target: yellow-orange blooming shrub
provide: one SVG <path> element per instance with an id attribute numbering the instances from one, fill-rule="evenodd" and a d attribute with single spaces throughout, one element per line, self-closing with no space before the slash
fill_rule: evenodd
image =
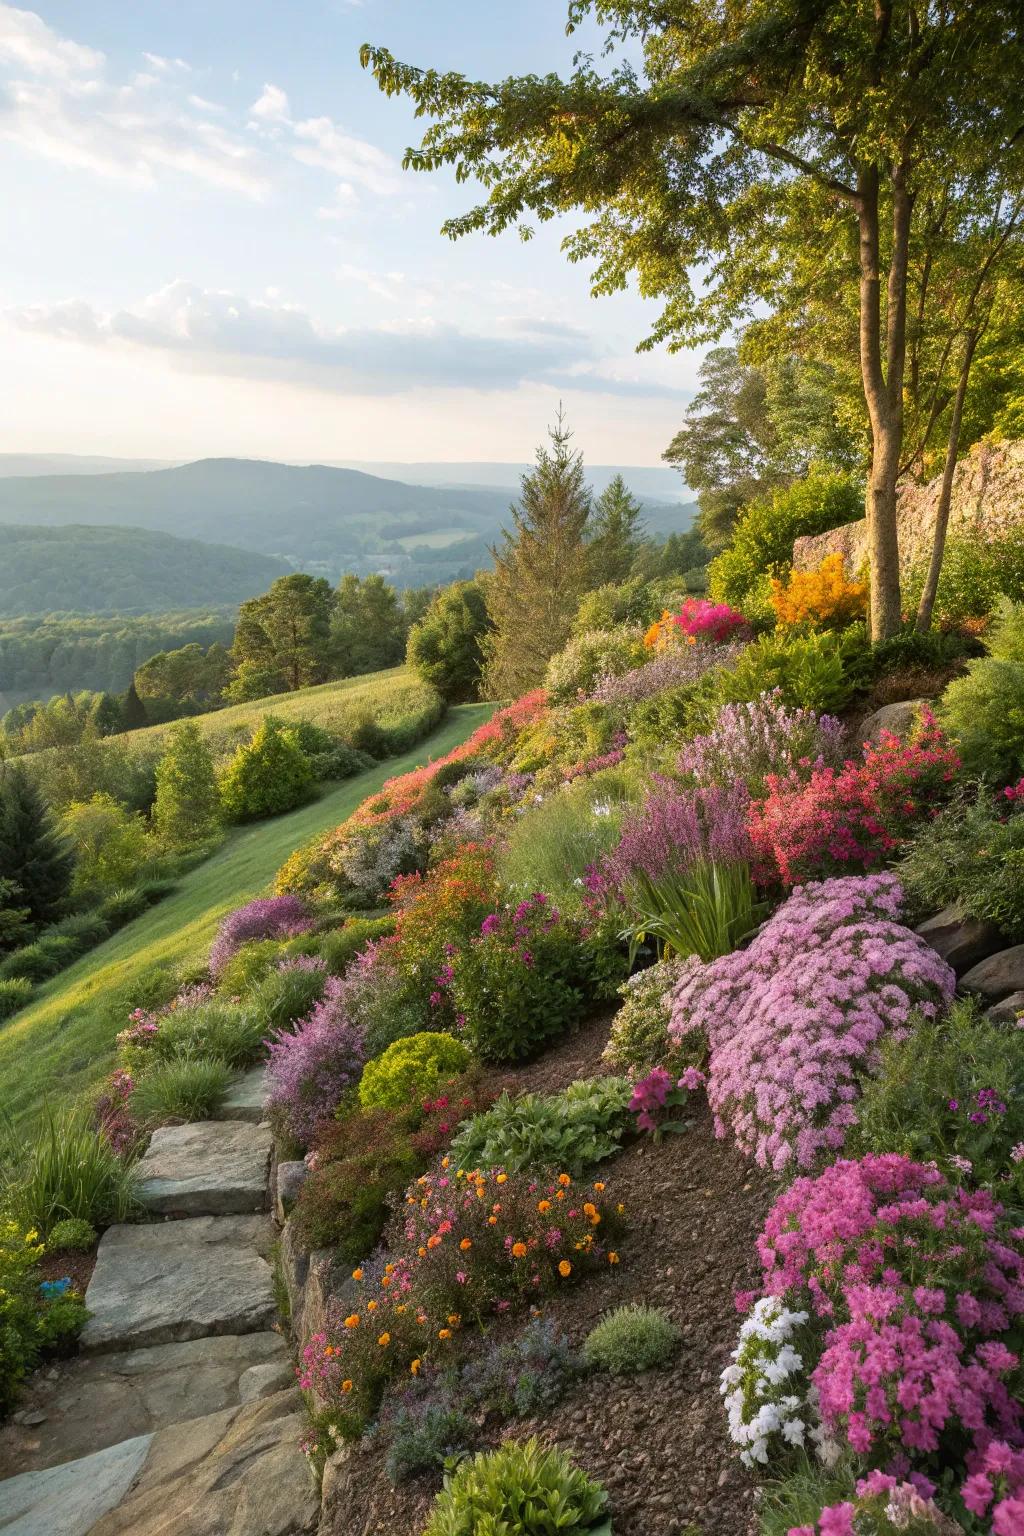
<path id="1" fill-rule="evenodd" d="M 809 571 L 792 570 L 787 581 L 771 578 L 771 600 L 780 628 L 801 624 L 825 627 L 843 624 L 864 616 L 867 610 L 867 583 L 846 579 L 843 555 L 838 552 L 825 557 L 817 569 Z"/>

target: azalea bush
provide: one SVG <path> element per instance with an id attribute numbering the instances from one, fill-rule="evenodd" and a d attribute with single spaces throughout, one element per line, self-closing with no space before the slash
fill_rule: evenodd
<path id="1" fill-rule="evenodd" d="M 803 624 L 822 627 L 841 626 L 866 615 L 868 593 L 867 582 L 846 578 L 844 556 L 838 552 L 826 556 L 816 569 L 808 571 L 793 569 L 785 579 L 772 578 L 770 582 L 771 600 L 778 625 L 783 628 Z"/>
<path id="2" fill-rule="evenodd" d="M 874 1067 L 882 1040 L 907 1034 L 913 1010 L 932 1018 L 952 1000 L 955 974 L 925 941 L 899 923 L 903 891 L 893 875 L 834 879 L 800 888 L 767 921 L 748 947 L 705 965 L 693 958 L 684 967 L 672 995 L 671 1036 L 683 1045 L 690 1037 L 709 1041 L 708 1094 L 718 1135 L 732 1134 L 740 1149 L 754 1156 L 758 1164 L 779 1171 L 793 1166 L 805 1168 L 840 1150 L 855 1118 L 859 1075 Z"/>
<path id="3" fill-rule="evenodd" d="M 244 945 L 258 940 L 287 938 L 309 931 L 314 926 L 304 903 L 294 894 L 269 898 L 257 898 L 227 915 L 220 923 L 209 957 L 209 968 L 216 978 L 232 956 Z"/>
<path id="4" fill-rule="evenodd" d="M 897 852 L 917 825 L 933 814 L 949 791 L 961 761 L 929 711 L 924 711 L 916 734 L 907 742 L 885 730 L 877 744 L 865 744 L 861 761 L 849 761 L 839 770 L 828 766 L 814 767 L 809 775 L 793 770 L 783 776 L 767 775 L 765 798 L 750 804 L 749 831 L 763 878 L 789 885 L 850 867 L 870 868 Z"/>
<path id="5" fill-rule="evenodd" d="M 749 635 L 749 627 L 743 615 L 724 603 L 697 597 L 687 597 L 677 612 L 663 611 L 660 618 L 652 624 L 644 636 L 643 645 L 649 649 L 659 650 L 683 643 L 692 645 L 697 643 L 720 644 L 741 636 Z"/>
<path id="6" fill-rule="evenodd" d="M 311 1144 L 321 1124 L 333 1117 L 342 1101 L 358 1084 L 367 1054 L 362 1030 L 347 1017 L 343 1005 L 343 980 L 330 977 L 321 1000 L 294 1030 L 279 1031 L 268 1040 L 267 1107 L 278 1128 L 304 1147 Z"/>
<path id="7" fill-rule="evenodd" d="M 780 690 L 774 689 L 749 702 L 723 706 L 711 731 L 695 737 L 684 746 L 677 761 L 678 775 L 705 787 L 716 784 L 726 786 L 741 779 L 754 796 L 762 794 L 768 776 L 808 778 L 814 770 L 827 767 L 840 768 L 844 762 L 845 728 L 837 718 L 805 709 L 789 707 L 782 702 Z"/>

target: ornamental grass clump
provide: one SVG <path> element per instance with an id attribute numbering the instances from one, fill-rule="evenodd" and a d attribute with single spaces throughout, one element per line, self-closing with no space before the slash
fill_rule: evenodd
<path id="1" fill-rule="evenodd" d="M 279 939 L 292 937 L 310 930 L 314 926 L 304 903 L 295 895 L 285 895 L 269 898 L 258 898 L 228 914 L 221 922 L 210 953 L 209 966 L 212 975 L 216 977 L 231 956 L 244 944 L 257 940 L 272 938 Z"/>
<path id="2" fill-rule="evenodd" d="M 809 1167 L 839 1151 L 855 1118 L 859 1075 L 877 1069 L 877 1049 L 884 1039 L 906 1036 L 913 1009 L 932 1018 L 952 1000 L 955 974 L 923 940 L 899 922 L 903 890 L 894 875 L 837 878 L 799 888 L 762 927 L 748 947 L 705 965 L 693 958 L 686 964 L 672 996 L 671 1036 L 682 1045 L 694 1034 L 709 1041 L 708 1096 L 718 1135 L 732 1134 L 739 1148 L 773 1171 Z"/>
<path id="3" fill-rule="evenodd" d="M 755 797 L 762 792 L 768 775 L 783 777 L 792 774 L 807 780 L 815 769 L 843 766 L 846 729 L 836 717 L 805 709 L 788 707 L 782 700 L 780 689 L 763 692 L 753 701 L 725 705 L 720 711 L 712 730 L 687 742 L 678 758 L 677 771 L 683 778 L 705 787 L 716 784 L 726 786 L 741 779 Z"/>
<path id="4" fill-rule="evenodd" d="M 635 1374 L 668 1363 L 678 1347 L 681 1337 L 678 1327 L 662 1309 L 633 1304 L 620 1307 L 607 1314 L 588 1335 L 583 1346 L 583 1357 L 587 1364 L 615 1376 Z"/>

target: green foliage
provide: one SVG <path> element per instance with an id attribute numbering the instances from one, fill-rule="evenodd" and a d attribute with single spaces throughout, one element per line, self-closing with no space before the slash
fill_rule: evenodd
<path id="1" fill-rule="evenodd" d="M 301 573 L 294 573 L 276 579 L 266 593 L 241 604 L 233 645 L 236 676 L 227 693 L 237 701 L 276 692 L 292 691 L 325 681 L 330 674 L 330 628 L 335 599 L 328 581 Z"/>
<path id="2" fill-rule="evenodd" d="M 626 806 L 624 778 L 612 771 L 549 794 L 541 804 L 532 806 L 514 822 L 497 855 L 500 878 L 509 889 L 522 893 L 545 890 L 563 902 L 579 895 L 575 883 L 592 863 L 615 847 Z"/>
<path id="3" fill-rule="evenodd" d="M 239 747 L 233 759 L 221 777 L 219 787 L 223 813 L 230 821 L 245 821 L 283 813 L 302 803 L 311 793 L 314 778 L 309 763 L 290 731 L 279 721 L 269 716 L 264 719 L 247 745 Z"/>
<path id="4" fill-rule="evenodd" d="M 32 923 L 39 924 L 57 918 L 70 890 L 74 872 L 74 856 L 68 844 L 55 828 L 46 804 L 25 771 L 18 765 L 0 762 L 0 867 L 6 880 L 13 881 L 17 888 L 19 905 L 25 907 Z"/>
<path id="5" fill-rule="evenodd" d="M 639 626 L 622 625 L 609 629 L 583 631 L 573 635 L 562 650 L 556 653 L 549 661 L 544 681 L 552 705 L 573 703 L 579 695 L 591 692 L 604 675 L 618 676 L 635 668 L 647 659 Z"/>
<path id="6" fill-rule="evenodd" d="M 653 1068 L 666 1066 L 673 1058 L 673 1045 L 668 1030 L 670 1015 L 670 994 L 679 974 L 679 962 L 669 959 L 663 960 L 631 977 L 619 990 L 623 1001 L 614 1018 L 603 1058 L 617 1069 L 642 1077 Z"/>
<path id="7" fill-rule="evenodd" d="M 766 909 L 756 901 L 753 882 L 746 864 L 723 865 L 701 861 L 678 873 L 668 872 L 654 880 L 641 870 L 635 871 L 623 898 L 630 918 L 624 937 L 629 938 L 631 962 L 640 946 L 653 939 L 661 956 L 684 958 L 694 955 L 707 962 L 730 953 L 756 928 Z"/>
<path id="8" fill-rule="evenodd" d="M 259 1057 L 265 1033 L 263 1022 L 253 1009 L 220 1001 L 211 1001 L 175 1009 L 161 1018 L 160 1027 L 150 1049 L 153 1055 L 163 1061 L 200 1056 L 218 1059 L 235 1068 L 246 1067 Z"/>
<path id="9" fill-rule="evenodd" d="M 395 919 L 390 916 L 375 918 L 351 917 L 340 927 L 315 936 L 315 952 L 325 960 L 329 974 L 342 975 L 351 961 L 370 941 L 387 936 L 395 931 Z"/>
<path id="10" fill-rule="evenodd" d="M 745 648 L 732 668 L 719 670 L 707 675 L 691 692 L 684 708 L 692 729 L 711 730 L 724 704 L 753 701 L 764 692 L 779 689 L 781 703 L 822 713 L 839 713 L 848 705 L 869 668 L 869 655 L 864 628 L 856 624 L 844 630 L 766 635 Z"/>
<path id="11" fill-rule="evenodd" d="M 883 1045 L 880 1069 L 864 1081 L 853 1134 L 854 1154 L 899 1152 L 921 1162 L 935 1161 L 958 1181 L 966 1174 L 971 1184 L 990 1187 L 1001 1201 L 1024 1205 L 1024 1165 L 1013 1161 L 1012 1149 L 1024 1140 L 1024 1032 L 986 1021 L 973 1001 L 957 1000 L 942 1019 L 915 1018 L 908 1039 Z M 966 1159 L 968 1166 L 958 1175 L 955 1159 Z"/>
<path id="12" fill-rule="evenodd" d="M 938 722 L 954 740 L 968 774 L 983 777 L 996 784 L 1006 784 L 1024 775 L 1024 663 L 990 657 L 969 661 L 967 676 L 955 679 L 949 684 L 936 709 Z"/>
<path id="13" fill-rule="evenodd" d="M 490 625 L 482 587 L 477 582 L 461 582 L 442 589 L 436 596 L 422 619 L 410 629 L 405 659 L 422 679 L 435 688 L 449 702 L 459 702 L 476 697 L 483 660 L 481 643 Z"/>
<path id="14" fill-rule="evenodd" d="M 572 1465 L 563 1452 L 543 1448 L 535 1437 L 521 1444 L 509 1440 L 497 1450 L 483 1453 L 461 1463 L 454 1472 L 446 1476 L 444 1488 L 436 1500 L 423 1536 L 520 1536 L 580 1536 L 601 1524 L 607 1507 L 607 1495 L 601 1487 Z"/>
<path id="15" fill-rule="evenodd" d="M 231 654 L 223 644 L 215 642 L 208 647 L 193 643 L 153 655 L 137 669 L 132 680 L 137 695 L 145 701 L 146 713 L 155 720 L 172 719 L 179 715 L 199 712 L 220 706 L 231 672 Z"/>
<path id="16" fill-rule="evenodd" d="M 266 1036 L 274 1031 L 287 1028 L 309 1014 L 314 1004 L 322 997 L 326 980 L 326 970 L 295 968 L 270 971 L 256 986 L 248 998 L 248 1009 L 254 1017 L 254 1023 L 261 1027 Z"/>
<path id="17" fill-rule="evenodd" d="M 344 1262 L 357 1263 L 374 1251 L 392 1209 L 392 1204 L 425 1164 L 411 1136 L 412 1121 L 405 1111 L 355 1109 L 330 1129 L 317 1147 L 318 1165 L 303 1186 L 291 1217 L 296 1235 L 306 1252 L 325 1247 L 335 1248 Z"/>
<path id="18" fill-rule="evenodd" d="M 470 1060 L 469 1050 L 459 1041 L 447 1033 L 424 1031 L 394 1042 L 379 1056 L 366 1063 L 359 1085 L 359 1099 L 364 1108 L 401 1108 L 433 1096 L 443 1082 L 468 1068 Z"/>
<path id="19" fill-rule="evenodd" d="M 797 537 L 820 534 L 864 516 L 863 490 L 857 481 L 847 474 L 816 472 L 744 507 L 737 520 L 730 544 L 709 566 L 709 596 L 749 614 L 750 598 L 766 597 L 768 577 L 782 575 L 791 562 L 794 541 Z"/>
<path id="20" fill-rule="evenodd" d="M 85 1321 L 85 1310 L 80 1297 L 72 1293 L 49 1300 L 42 1297 L 39 1288 L 38 1263 L 43 1251 L 37 1232 L 20 1222 L 0 1215 L 0 1419 L 14 1406 L 20 1384 L 44 1353 L 67 1346 Z"/>
<path id="21" fill-rule="evenodd" d="M 97 1239 L 96 1229 L 89 1221 L 78 1218 L 67 1218 L 55 1224 L 50 1232 L 47 1245 L 50 1250 L 86 1251 L 95 1246 Z"/>
<path id="22" fill-rule="evenodd" d="M 285 951 L 281 941 L 273 939 L 251 941 L 241 945 L 220 967 L 216 982 L 217 992 L 224 998 L 246 998 L 274 968 Z"/>
<path id="23" fill-rule="evenodd" d="M 231 1070 L 223 1060 L 182 1054 L 173 1059 L 159 1063 L 138 1078 L 131 1100 L 132 1114 L 148 1130 L 170 1123 L 206 1120 L 214 1118 L 224 1102 L 231 1081 Z"/>
<path id="24" fill-rule="evenodd" d="M 917 918 L 924 918 L 949 905 L 956 905 L 968 916 L 996 923 L 1012 942 L 1024 942 L 1024 810 L 1012 810 L 998 801 L 983 784 L 961 792 L 934 819 L 922 824 L 897 868 L 912 911 Z"/>
<path id="25" fill-rule="evenodd" d="M 33 983 L 28 977 L 0 977 L 0 1020 L 5 1020 L 27 1005 L 32 996 L 34 989 Z"/>
<path id="26" fill-rule="evenodd" d="M 635 1374 L 667 1363 L 679 1345 L 681 1333 L 671 1319 L 663 1310 L 638 1304 L 620 1306 L 606 1315 L 587 1336 L 583 1346 L 583 1357 L 591 1367 L 606 1371 L 615 1376 Z"/>
<path id="27" fill-rule="evenodd" d="M 588 557 L 584 539 L 591 508 L 590 496 L 585 483 L 582 456 L 570 448 L 571 436 L 560 413 L 556 426 L 550 430 L 551 450 L 538 449 L 536 468 L 522 478 L 519 505 L 512 507 L 513 529 L 503 531 L 502 544 L 493 551 L 494 569 L 486 581 L 487 606 L 494 627 L 486 638 L 486 688 L 490 697 L 506 698 L 519 696 L 542 682 L 549 658 L 564 646 L 581 597 L 589 584 Z"/>
<path id="28" fill-rule="evenodd" d="M 940 623 L 956 627 L 969 619 L 983 618 L 998 608 L 1001 600 L 1024 603 L 1024 535 L 1017 529 L 1001 537 L 985 540 L 975 536 L 955 535 L 947 539 L 936 597 L 934 616 Z M 922 560 L 908 571 L 904 586 L 904 605 L 910 612 L 916 608 L 926 573 L 926 563 Z"/>
<path id="29" fill-rule="evenodd" d="M 391 1439 L 386 1462 L 388 1477 L 394 1485 L 420 1474 L 439 1471 L 450 1458 L 473 1444 L 476 1438 L 476 1424 L 454 1397 L 450 1400 L 427 1403 L 417 1408 L 398 1408 L 391 1426 Z"/>
<path id="30" fill-rule="evenodd" d="M 97 913 L 112 929 L 117 928 L 139 916 L 151 904 L 147 892 L 139 887 L 129 887 L 115 890 L 104 897 L 97 907 Z"/>
<path id="31" fill-rule="evenodd" d="M 638 575 L 625 582 L 602 585 L 586 593 L 581 600 L 572 627 L 572 634 L 581 635 L 593 631 L 611 630 L 621 626 L 633 626 L 645 631 L 661 614 L 672 598 L 679 595 L 679 583 L 674 576 L 664 579 L 647 579 Z"/>
<path id="32" fill-rule="evenodd" d="M 537 923 L 523 943 L 529 945 L 529 964 L 523 959 L 519 937 L 506 931 L 485 935 L 464 946 L 454 960 L 453 1002 L 457 1011 L 465 1016 L 465 1039 L 480 1060 L 493 1063 L 526 1060 L 579 1021 L 585 1009 L 585 990 L 591 965 L 573 926 L 560 920 L 545 932 Z"/>
<path id="33" fill-rule="evenodd" d="M 171 847 L 186 847 L 210 838 L 217 828 L 220 818 L 220 803 L 212 755 L 197 725 L 184 721 L 169 734 L 167 749 L 156 767 L 156 794 L 153 809 L 153 821 L 160 838 Z"/>
<path id="34" fill-rule="evenodd" d="M 0 978 L 24 978 L 33 982 L 41 982 L 54 975 L 77 956 L 80 948 L 72 938 L 58 937 L 44 937 L 7 955 L 0 964 Z"/>
<path id="35" fill-rule="evenodd" d="M 38 1229 L 45 1237 L 57 1223 L 68 1218 L 83 1220 L 98 1228 L 125 1220 L 136 1208 L 135 1172 L 94 1129 L 87 1115 L 80 1111 L 62 1110 L 56 1113 L 48 1109 L 30 1141 L 7 1149 L 3 1161 L 4 1197 L 9 1208 L 29 1225 Z"/>
<path id="36" fill-rule="evenodd" d="M 761 1536 L 788 1536 L 792 1528 L 805 1526 L 814 1531 L 822 1508 L 852 1500 L 857 1476 L 846 1460 L 828 1470 L 804 1454 L 799 1469 L 780 1481 L 773 1481 L 766 1486 L 761 1512 Z M 888 1536 L 884 1529 L 871 1531 L 871 1536 Z M 909 1536 L 919 1536 L 912 1527 L 907 1527 Z M 925 1536 L 927 1526 L 919 1535 Z"/>
<path id="37" fill-rule="evenodd" d="M 588 548 L 589 580 L 595 586 L 620 582 L 628 577 L 642 541 L 642 508 L 628 490 L 621 474 L 615 474 L 595 502 L 588 526 Z"/>
<path id="38" fill-rule="evenodd" d="M 546 1095 L 526 1093 L 512 1097 L 507 1091 L 490 1107 L 465 1123 L 452 1142 L 451 1155 L 454 1164 L 465 1170 L 501 1168 L 507 1171 L 542 1170 L 576 1173 L 616 1153 L 632 1122 L 628 1107 L 632 1089 L 625 1078 L 603 1077 L 574 1082 L 563 1093 Z"/>
<path id="39" fill-rule="evenodd" d="M 402 660 L 406 642 L 406 622 L 395 589 L 377 572 L 362 578 L 347 572 L 341 580 L 334 603 L 331 625 L 331 644 L 333 665 L 342 676 L 367 673 L 393 666 Z"/>
<path id="40" fill-rule="evenodd" d="M 73 891 L 77 898 L 100 897 L 133 881 L 150 856 L 151 848 L 147 826 L 141 815 L 127 810 L 109 795 L 97 791 L 87 802 L 72 803 L 61 817 L 61 830 L 73 850 L 75 861 Z"/>

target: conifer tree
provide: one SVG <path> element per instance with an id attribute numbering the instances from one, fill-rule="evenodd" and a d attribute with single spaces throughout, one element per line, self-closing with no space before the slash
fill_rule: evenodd
<path id="1" fill-rule="evenodd" d="M 74 872 L 74 856 L 55 826 L 46 803 L 23 768 L 9 762 L 0 766 L 0 879 L 13 882 L 17 889 L 17 906 L 27 910 L 29 920 L 37 926 L 57 918 L 70 889 Z"/>
<path id="2" fill-rule="evenodd" d="M 503 531 L 502 546 L 491 550 L 496 569 L 486 578 L 487 606 L 494 629 L 485 639 L 487 693 L 492 697 L 514 697 L 542 683 L 548 659 L 566 643 L 580 599 L 589 586 L 589 555 L 584 539 L 591 510 L 590 494 L 585 484 L 582 454 L 571 449 L 571 436 L 560 405 L 555 426 L 549 430 L 551 449 L 538 448 L 536 468 L 523 476 L 519 504 L 512 507 L 513 529 Z"/>
<path id="3" fill-rule="evenodd" d="M 201 842 L 213 833 L 220 818 L 220 800 L 211 753 L 197 724 L 186 720 L 175 727 L 169 736 L 167 749 L 156 768 L 156 793 L 153 811 L 153 819 L 161 839 L 172 847 L 183 847 L 195 841 Z"/>
<path id="4" fill-rule="evenodd" d="M 144 727 L 149 723 L 144 704 L 138 693 L 133 678 L 123 696 L 121 711 L 124 730 L 129 731 Z"/>
<path id="5" fill-rule="evenodd" d="M 629 491 L 621 474 L 616 474 L 597 500 L 591 520 L 589 550 L 591 584 L 597 586 L 625 581 L 642 542 L 642 508 Z"/>

